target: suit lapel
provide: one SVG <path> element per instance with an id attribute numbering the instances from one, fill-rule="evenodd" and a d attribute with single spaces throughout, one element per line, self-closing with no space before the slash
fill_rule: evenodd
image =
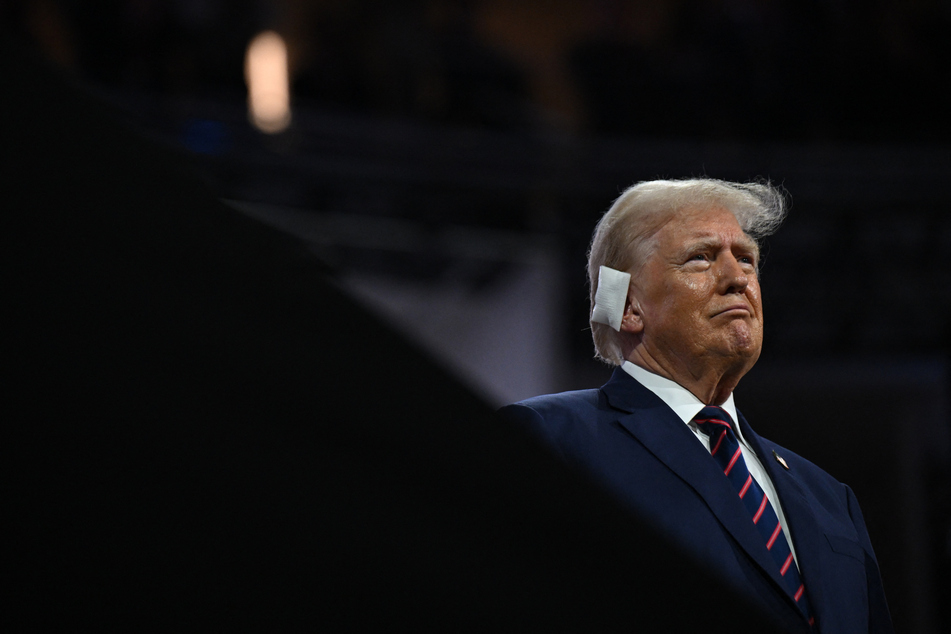
<path id="1" fill-rule="evenodd" d="M 627 414 L 619 417 L 618 422 L 659 460 L 698 493 L 718 520 L 746 552 L 773 581 L 779 590 L 788 597 L 778 570 L 736 492 L 715 462 L 683 421 L 658 397 L 618 367 L 611 379 L 602 389 L 611 406 Z"/>
<path id="2" fill-rule="evenodd" d="M 812 508 L 796 473 L 781 467 L 772 454 L 772 444 L 757 435 L 748 424 L 741 414 L 740 422 L 744 436 L 759 457 L 777 491 L 795 549 L 801 577 L 806 588 L 813 612 L 819 622 L 825 611 L 828 598 L 834 596 L 835 592 L 823 589 L 823 581 L 830 578 L 827 568 L 828 562 L 824 554 L 830 551 L 824 532 L 818 524 L 816 511 Z"/>

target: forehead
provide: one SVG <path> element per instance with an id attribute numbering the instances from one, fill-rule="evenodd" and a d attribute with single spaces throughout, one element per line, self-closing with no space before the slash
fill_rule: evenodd
<path id="1" fill-rule="evenodd" d="M 655 245 L 664 248 L 672 248 L 685 247 L 699 241 L 722 244 L 726 243 L 756 250 L 756 242 L 744 232 L 734 214 L 724 207 L 715 206 L 713 207 L 692 207 L 676 212 L 663 224 L 655 235 Z"/>

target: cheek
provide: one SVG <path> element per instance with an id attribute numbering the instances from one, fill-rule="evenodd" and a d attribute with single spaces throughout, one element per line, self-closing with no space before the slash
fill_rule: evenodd
<path id="1" fill-rule="evenodd" d="M 694 275 L 685 278 L 680 285 L 682 289 L 690 293 L 697 295 L 701 294 L 707 291 L 715 282 L 707 276 L 699 275 Z"/>
<path id="2" fill-rule="evenodd" d="M 672 298 L 678 298 L 682 301 L 686 298 L 704 296 L 712 292 L 715 287 L 716 282 L 711 276 L 699 273 L 680 273 L 680 274 L 668 277 L 661 286 L 660 290 L 663 294 L 665 299 Z"/>
<path id="3" fill-rule="evenodd" d="M 716 294 L 714 281 L 710 279 L 701 277 L 697 277 L 689 280 L 676 288 L 672 289 L 671 296 L 678 305 L 680 309 L 690 309 L 702 311 Z"/>
<path id="4" fill-rule="evenodd" d="M 747 291 L 747 295 L 759 314 L 762 315 L 762 305 L 761 300 L 760 287 L 756 284 L 751 283 L 748 287 Z"/>

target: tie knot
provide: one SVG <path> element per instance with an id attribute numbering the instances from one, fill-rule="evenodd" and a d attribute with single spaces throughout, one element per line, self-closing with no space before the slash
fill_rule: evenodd
<path id="1" fill-rule="evenodd" d="M 706 406 L 692 419 L 702 431 L 709 436 L 726 429 L 730 431 L 732 436 L 732 419 L 728 412 L 717 406 Z"/>

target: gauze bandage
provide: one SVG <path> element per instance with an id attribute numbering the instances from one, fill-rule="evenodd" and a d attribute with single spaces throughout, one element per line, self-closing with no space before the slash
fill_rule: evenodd
<path id="1" fill-rule="evenodd" d="M 608 325 L 619 332 L 627 297 L 631 275 L 602 265 L 599 269 L 598 286 L 595 298 L 595 305 L 589 321 Z"/>

